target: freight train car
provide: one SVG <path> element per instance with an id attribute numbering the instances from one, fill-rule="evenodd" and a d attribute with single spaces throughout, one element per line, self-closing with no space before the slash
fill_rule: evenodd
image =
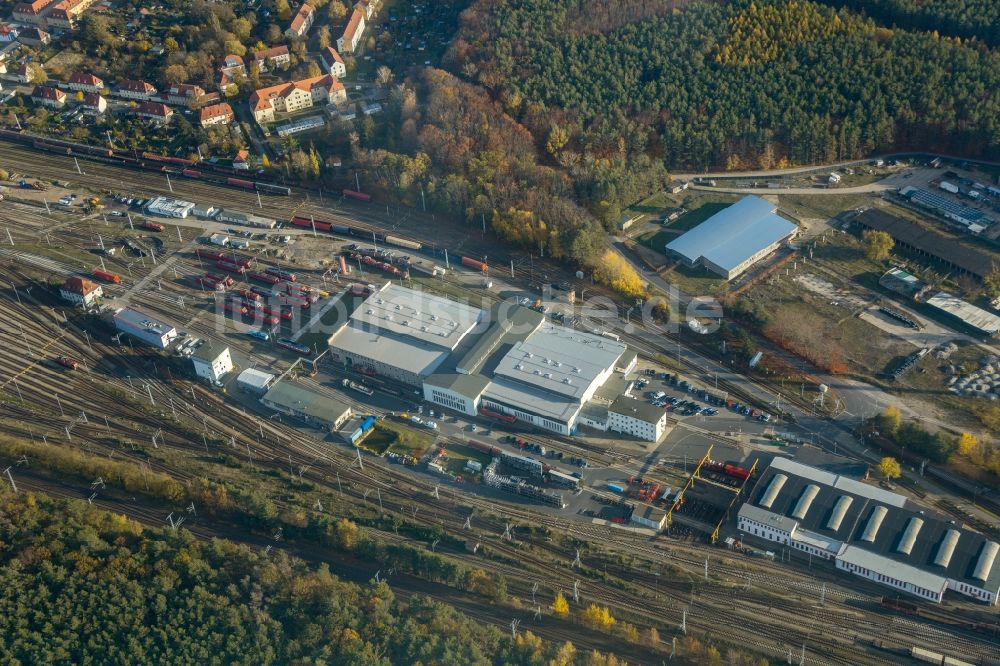
<path id="1" fill-rule="evenodd" d="M 224 181 L 229 185 L 249 189 L 254 189 L 254 184 L 252 181 L 230 177 Z"/>
<path id="2" fill-rule="evenodd" d="M 295 274 L 287 270 L 276 267 L 267 267 L 264 273 L 277 277 L 281 280 L 295 282 L 297 278 Z"/>
<path id="3" fill-rule="evenodd" d="M 312 353 L 311 349 L 305 345 L 298 343 L 287 338 L 279 338 L 277 341 L 277 345 L 289 350 L 302 355 L 308 355 Z"/>
<path id="4" fill-rule="evenodd" d="M 121 277 L 117 274 L 101 269 L 93 269 L 92 275 L 104 281 L 116 284 L 121 284 Z"/>
<path id="5" fill-rule="evenodd" d="M 344 197 L 354 199 L 360 201 L 366 202 L 370 202 L 372 199 L 371 195 L 361 192 L 353 190 L 348 189 L 344 189 L 342 193 Z"/>
<path id="6" fill-rule="evenodd" d="M 251 272 L 246 275 L 247 279 L 252 279 L 272 285 L 278 284 L 282 280 L 279 277 L 265 273 L 255 272 Z"/>
<path id="7" fill-rule="evenodd" d="M 256 181 L 253 185 L 257 191 L 269 194 L 289 196 L 291 193 L 291 189 L 287 186 L 271 184 L 266 182 Z"/>
<path id="8" fill-rule="evenodd" d="M 164 231 L 164 226 L 160 224 L 151 222 L 147 220 L 140 224 L 139 227 L 146 230 L 160 232 Z"/>
<path id="9" fill-rule="evenodd" d="M 313 229 L 317 231 L 330 232 L 332 225 L 328 222 L 319 221 L 309 218 L 295 216 L 289 221 L 293 225 Z"/>
<path id="10" fill-rule="evenodd" d="M 234 262 L 226 260 L 220 260 L 216 262 L 216 267 L 229 272 L 236 273 L 241 275 L 246 273 L 246 268 Z"/>
<path id="11" fill-rule="evenodd" d="M 469 257 L 461 257 L 461 264 L 468 267 L 485 272 L 489 269 L 486 263 Z"/>
<path id="12" fill-rule="evenodd" d="M 474 440 L 467 440 L 467 445 L 471 448 L 486 454 L 492 457 L 497 457 L 501 454 L 501 450 L 497 447 Z"/>
<path id="13" fill-rule="evenodd" d="M 208 259 L 215 261 L 224 260 L 226 256 L 224 253 L 218 251 L 203 249 L 196 249 L 196 255 L 201 258 Z"/>

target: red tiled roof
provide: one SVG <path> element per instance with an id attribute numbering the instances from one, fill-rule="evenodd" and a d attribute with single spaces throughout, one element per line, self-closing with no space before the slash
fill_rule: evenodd
<path id="1" fill-rule="evenodd" d="M 289 55 L 289 51 L 287 46 L 281 45 L 253 53 L 253 61 L 264 61 L 270 58 L 275 58 Z"/>
<path id="2" fill-rule="evenodd" d="M 280 84 L 257 90 L 251 96 L 250 101 L 252 110 L 257 111 L 270 106 L 270 100 L 275 97 L 285 97 L 295 88 L 308 92 L 317 87 L 325 87 L 332 91 L 345 88 L 333 75 L 326 74 L 316 77 Z"/>
<path id="3" fill-rule="evenodd" d="M 124 80 L 118 85 L 119 89 L 131 92 L 146 93 L 155 93 L 156 89 L 153 85 L 147 82 L 139 80 Z"/>
<path id="4" fill-rule="evenodd" d="M 309 4 L 302 4 L 291 23 L 290 28 L 292 31 L 297 33 L 301 30 L 303 25 L 309 17 L 313 14 L 314 10 Z"/>
<path id="5" fill-rule="evenodd" d="M 352 13 L 350 20 L 345 28 L 344 35 L 345 39 L 349 41 L 353 41 L 354 34 L 358 29 L 362 20 L 364 15 L 359 9 L 355 9 Z"/>
<path id="6" fill-rule="evenodd" d="M 103 86 L 103 81 L 94 75 L 89 73 L 75 72 L 70 78 L 69 83 L 74 84 L 92 86 Z"/>
<path id="7" fill-rule="evenodd" d="M 203 122 L 209 119 L 221 116 L 226 116 L 228 117 L 233 115 L 233 111 L 230 104 L 225 102 L 205 107 L 200 110 L 200 120 Z"/>
<path id="8" fill-rule="evenodd" d="M 63 290 L 85 296 L 100 288 L 99 285 L 87 279 L 78 277 L 70 277 L 62 286 Z"/>
<path id="9" fill-rule="evenodd" d="M 163 118 L 167 118 L 173 114 L 173 110 L 166 105 L 158 102 L 144 102 L 136 107 L 136 112 L 140 114 L 149 115 Z"/>
<path id="10" fill-rule="evenodd" d="M 332 47 L 327 46 L 321 53 L 321 56 L 328 65 L 328 66 L 334 63 L 344 64 L 344 61 L 338 52 Z"/>
<path id="11" fill-rule="evenodd" d="M 100 102 L 103 99 L 100 94 L 96 93 L 85 93 L 83 99 L 82 104 L 85 106 L 96 109 L 99 108 Z"/>
<path id="12" fill-rule="evenodd" d="M 57 88 L 50 86 L 36 86 L 32 93 L 32 97 L 36 97 L 44 99 L 55 100 L 62 100 L 66 98 L 66 94 Z"/>

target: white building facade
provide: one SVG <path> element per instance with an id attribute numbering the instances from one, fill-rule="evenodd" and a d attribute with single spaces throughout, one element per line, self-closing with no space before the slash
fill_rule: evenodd
<path id="1" fill-rule="evenodd" d="M 214 345 L 207 343 L 197 350 L 192 357 L 192 361 L 196 375 L 213 382 L 218 381 L 224 376 L 233 370 L 234 366 L 229 347 Z"/>

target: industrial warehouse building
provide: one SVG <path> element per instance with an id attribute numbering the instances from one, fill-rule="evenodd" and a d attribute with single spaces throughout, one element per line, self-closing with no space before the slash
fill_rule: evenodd
<path id="1" fill-rule="evenodd" d="M 162 349 L 167 347 L 178 335 L 175 327 L 133 308 L 126 307 L 118 310 L 114 313 L 113 318 L 117 330 L 128 334 L 142 341 Z"/>
<path id="2" fill-rule="evenodd" d="M 195 207 L 195 203 L 170 198 L 163 196 L 156 196 L 147 203 L 145 207 L 148 214 L 157 216 L 175 218 L 187 218 Z"/>
<path id="3" fill-rule="evenodd" d="M 248 368 L 240 373 L 237 378 L 237 384 L 241 390 L 258 395 L 264 395 L 275 380 L 275 375 L 258 370 L 254 368 Z"/>
<path id="4" fill-rule="evenodd" d="M 637 355 L 617 340 L 547 323 L 543 314 L 511 302 L 495 304 L 489 311 L 458 302 L 389 284 L 374 292 L 354 312 L 345 325 L 328 339 L 332 361 L 422 388 L 425 400 L 473 416 L 480 414 L 518 421 L 562 434 L 572 434 L 584 408 L 616 373 L 628 373 L 635 367 Z"/>
<path id="5" fill-rule="evenodd" d="M 965 325 L 979 333 L 991 337 L 1000 332 L 1000 317 L 946 292 L 938 292 L 925 300 L 928 305 L 951 318 Z"/>
<path id="6" fill-rule="evenodd" d="M 330 431 L 336 430 L 342 426 L 352 414 L 351 406 L 299 384 L 287 380 L 274 383 L 260 400 L 262 404 L 281 413 L 301 419 L 311 426 Z"/>
<path id="7" fill-rule="evenodd" d="M 933 602 L 941 602 L 949 589 L 992 605 L 996 605 L 1000 591 L 1000 567 L 997 561 L 1000 545 L 975 532 L 963 529 L 955 521 L 922 508 L 901 495 L 846 477 L 783 458 L 774 458 L 737 514 L 739 530 L 749 535 L 779 543 L 814 556 L 833 561 L 837 568 Z"/>
<path id="8" fill-rule="evenodd" d="M 676 257 L 690 267 L 700 266 L 729 280 L 734 279 L 796 235 L 798 228 L 795 224 L 779 216 L 775 205 L 757 196 L 747 196 L 716 214 L 666 245 L 665 249 L 666 255 Z"/>
<path id="9" fill-rule="evenodd" d="M 331 360 L 355 367 L 367 368 L 371 372 L 415 386 L 420 386 L 424 378 L 432 374 L 480 321 L 484 313 L 477 308 L 436 296 L 387 283 L 354 311 L 346 325 L 329 337 Z"/>

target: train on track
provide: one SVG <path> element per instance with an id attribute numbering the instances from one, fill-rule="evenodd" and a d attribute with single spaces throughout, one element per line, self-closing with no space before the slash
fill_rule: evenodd
<path id="1" fill-rule="evenodd" d="M 18 130 L 0 129 L 0 139 L 9 141 L 43 151 L 70 156 L 79 156 L 129 167 L 161 172 L 259 192 L 265 194 L 289 196 L 292 191 L 290 187 L 269 181 L 259 174 L 219 164 L 132 150 L 107 148 L 34 135 Z"/>
<path id="2" fill-rule="evenodd" d="M 366 241 L 370 240 L 375 244 L 389 245 L 415 251 L 420 251 L 430 254 L 435 253 L 435 248 L 428 246 L 416 241 L 370 229 L 354 226 L 349 226 L 321 220 L 310 217 L 293 216 L 290 220 L 291 225 L 314 230 L 320 232 L 357 238 Z M 354 253 L 359 255 L 381 260 L 385 263 L 392 264 L 394 257 L 393 253 L 385 250 L 357 248 Z M 475 269 L 485 273 L 489 268 L 488 264 L 473 257 L 457 255 L 453 258 L 466 267 Z"/>
<path id="3" fill-rule="evenodd" d="M 880 605 L 884 608 L 897 613 L 919 617 L 949 625 L 963 627 L 969 630 L 985 634 L 995 635 L 1000 634 L 1000 623 L 994 622 L 979 622 L 957 618 L 938 609 L 928 608 L 908 600 L 895 597 L 883 596 L 880 600 Z"/>

